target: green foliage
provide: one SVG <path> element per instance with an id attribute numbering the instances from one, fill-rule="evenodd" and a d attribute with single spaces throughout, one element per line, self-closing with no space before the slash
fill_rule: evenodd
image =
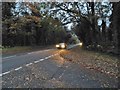
<path id="1" fill-rule="evenodd" d="M 115 38 L 115 43 L 116 47 L 120 46 L 119 43 L 119 9 L 119 4 L 116 4 L 116 8 L 112 8 L 113 3 L 107 2 L 68 2 L 62 3 L 56 2 L 52 3 L 44 2 L 40 3 L 32 2 L 34 3 L 28 2 L 24 2 L 26 3 L 17 3 L 19 7 L 18 7 L 16 11 L 15 7 L 14 9 L 15 3 L 3 3 L 3 7 L 2 12 L 4 13 L 3 16 L 3 44 L 6 45 L 41 45 L 54 44 L 60 42 L 65 42 L 69 41 L 69 35 L 66 35 L 65 28 L 64 30 L 63 25 L 68 25 L 66 24 L 72 23 L 73 24 L 72 28 L 78 36 L 81 41 L 87 46 L 92 45 L 96 47 L 97 47 L 97 45 L 105 44 L 107 45 L 108 42 L 113 43 L 113 38 Z M 107 19 L 109 20 L 112 12 L 114 13 L 113 18 L 113 20 L 111 20 L 112 23 L 110 27 L 106 27 Z M 98 25 L 98 24 L 99 19 L 102 23 Z M 7 11 L 7 13 L 4 12 Z M 101 45 L 104 46 L 106 46 L 105 45 Z"/>
<path id="2" fill-rule="evenodd" d="M 5 20 L 6 18 L 10 18 L 12 15 L 11 9 L 14 8 L 15 8 L 15 2 L 9 2 L 5 3 L 7 2 L 2 2 L 2 20 Z"/>
<path id="3" fill-rule="evenodd" d="M 65 31 L 61 25 L 60 21 L 59 20 L 49 16 L 44 17 L 36 16 L 38 13 L 38 9 L 40 8 L 35 8 L 35 6 L 31 4 L 26 3 L 31 6 L 30 7 L 31 10 L 35 10 L 32 15 L 24 15 L 24 14 L 18 17 L 14 16 L 14 15 L 10 18 L 5 18 L 2 22 L 3 27 L 2 32 L 3 32 L 2 34 L 3 38 L 2 39 L 3 43 L 2 41 L 3 46 L 8 46 L 12 47 L 15 46 L 19 46 L 23 45 L 21 46 L 32 45 L 48 45 L 57 43 L 63 41 L 65 36 Z M 42 7 L 41 5 L 40 7 Z M 11 10 L 10 8 L 9 10 Z M 39 14 L 40 16 L 40 13 Z"/>
<path id="4" fill-rule="evenodd" d="M 45 43 L 49 43 L 52 44 L 64 41 L 64 38 L 66 34 L 65 35 L 65 31 L 61 25 L 61 23 L 56 19 L 51 18 L 53 17 L 48 17 L 44 18 L 41 22 L 41 25 L 44 30 L 47 42 Z"/>

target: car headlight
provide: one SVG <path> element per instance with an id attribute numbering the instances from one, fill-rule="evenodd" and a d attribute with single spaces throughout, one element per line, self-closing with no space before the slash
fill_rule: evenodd
<path id="1" fill-rule="evenodd" d="M 56 47 L 59 47 L 59 45 L 56 45 Z"/>
<path id="2" fill-rule="evenodd" d="M 82 44 L 84 43 L 79 43 L 80 46 L 84 45 Z"/>
<path id="3" fill-rule="evenodd" d="M 65 48 L 65 45 L 61 45 L 61 48 Z"/>

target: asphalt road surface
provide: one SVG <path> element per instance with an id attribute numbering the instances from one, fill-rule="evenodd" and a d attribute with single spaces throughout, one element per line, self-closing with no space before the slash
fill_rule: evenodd
<path id="1" fill-rule="evenodd" d="M 118 79 L 111 76 L 107 76 L 107 75 L 103 73 L 97 72 L 93 70 L 88 69 L 76 63 L 71 62 L 61 57 L 60 56 L 59 54 L 66 51 L 67 50 L 48 49 L 47 50 L 35 51 L 34 52 L 22 53 L 10 56 L 4 57 L 2 59 L 2 72 L 0 75 L 1 78 L 2 76 L 2 87 L 5 88 L 106 88 L 117 88 L 118 86 Z"/>

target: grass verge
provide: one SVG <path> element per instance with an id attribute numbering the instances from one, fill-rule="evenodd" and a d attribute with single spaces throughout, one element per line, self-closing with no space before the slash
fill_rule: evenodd
<path id="1" fill-rule="evenodd" d="M 11 54 L 22 53 L 27 52 L 40 50 L 47 49 L 51 48 L 53 46 L 32 46 L 34 47 L 30 46 L 18 46 L 14 47 L 8 48 L 3 48 L 2 51 L 3 56 L 4 54 L 8 55 Z"/>

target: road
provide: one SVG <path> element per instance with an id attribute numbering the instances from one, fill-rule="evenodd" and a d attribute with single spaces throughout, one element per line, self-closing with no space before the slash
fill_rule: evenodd
<path id="1" fill-rule="evenodd" d="M 2 69 L 3 67 L 2 71 L 3 73 L 11 70 L 12 69 L 19 67 L 23 65 L 31 63 L 35 61 L 46 57 L 52 55 L 49 53 L 45 53 L 49 51 L 51 52 L 54 50 L 50 49 L 49 50 L 37 51 L 36 52 L 22 53 L 15 55 L 4 57 L 3 56 Z"/>
<path id="2" fill-rule="evenodd" d="M 104 87 L 111 88 L 117 88 L 118 86 L 118 82 L 117 78 L 112 77 L 107 75 L 103 73 L 97 72 L 93 70 L 88 69 L 76 63 L 71 62 L 65 59 L 60 56 L 60 53 L 64 52 L 67 50 L 48 49 L 47 50 L 43 50 L 25 53 L 22 53 L 10 56 L 4 57 L 2 59 L 2 72 L 0 75 L 1 77 L 2 75 L 2 87 L 5 88 L 62 88 L 104 88 Z"/>

